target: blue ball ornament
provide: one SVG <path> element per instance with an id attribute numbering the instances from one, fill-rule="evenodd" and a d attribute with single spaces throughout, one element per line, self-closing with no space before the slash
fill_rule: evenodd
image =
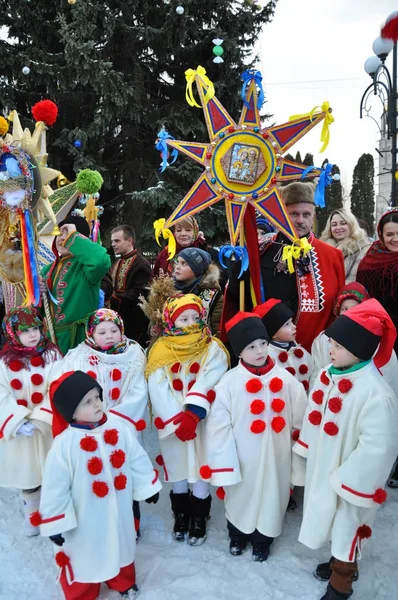
<path id="1" fill-rule="evenodd" d="M 254 199 L 257 199 L 258 197 L 258 195 L 255 191 L 252 195 L 253 200 Z"/>
<path id="2" fill-rule="evenodd" d="M 212 177 L 211 179 L 211 183 L 214 183 L 212 184 L 216 183 L 216 178 Z"/>
<path id="3" fill-rule="evenodd" d="M 80 140 L 76 140 L 74 143 L 74 145 L 77 149 L 81 147 L 82 144 Z"/>

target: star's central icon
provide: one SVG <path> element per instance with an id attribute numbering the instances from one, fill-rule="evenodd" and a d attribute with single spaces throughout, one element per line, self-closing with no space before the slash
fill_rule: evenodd
<path id="1" fill-rule="evenodd" d="M 298 238 L 286 212 L 277 186 L 279 183 L 300 179 L 307 166 L 285 159 L 282 155 L 302 137 L 325 118 L 326 112 L 317 112 L 299 117 L 286 123 L 268 128 L 262 127 L 257 102 L 257 93 L 256 82 L 252 79 L 246 90 L 246 99 L 238 124 L 229 114 L 216 97 L 206 98 L 209 83 L 196 71 L 195 80 L 205 117 L 209 138 L 209 143 L 188 142 L 167 139 L 167 145 L 184 153 L 203 166 L 205 170 L 169 218 L 164 227 L 169 227 L 190 216 L 198 213 L 221 200 L 225 200 L 226 212 L 231 244 L 236 246 L 248 202 L 295 243 Z M 320 170 L 314 169 L 309 176 L 314 177 L 320 175 Z"/>

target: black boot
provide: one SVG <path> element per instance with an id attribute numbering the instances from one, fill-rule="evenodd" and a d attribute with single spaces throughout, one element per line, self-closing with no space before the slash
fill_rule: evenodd
<path id="1" fill-rule="evenodd" d="M 339 592 L 332 587 L 329 582 L 326 592 L 320 600 L 348 600 L 348 598 L 352 595 L 353 591 L 345 593 L 343 592 Z"/>
<path id="2" fill-rule="evenodd" d="M 332 556 L 328 563 L 320 563 L 317 567 L 313 574 L 315 578 L 321 581 L 327 581 L 330 579 L 332 572 L 331 565 L 333 560 Z M 353 581 L 357 581 L 359 576 L 358 570 L 356 571 L 353 577 Z"/>
<path id="3" fill-rule="evenodd" d="M 190 500 L 190 492 L 179 494 L 175 494 L 171 490 L 170 495 L 172 509 L 175 518 L 175 522 L 173 530 L 173 536 L 176 541 L 185 541 L 185 536 L 188 532 L 189 528 Z"/>
<path id="4" fill-rule="evenodd" d="M 238 541 L 234 540 L 236 541 L 230 541 L 230 547 L 229 545 L 230 554 L 234 556 L 238 556 L 242 555 L 245 550 L 247 546 L 247 541 L 241 540 L 243 541 Z"/>
<path id="5" fill-rule="evenodd" d="M 211 498 L 210 494 L 206 499 L 199 499 L 192 494 L 190 504 L 190 523 L 188 539 L 188 544 L 195 546 L 203 544 L 206 538 L 206 522 L 210 517 Z"/>
<path id="6" fill-rule="evenodd" d="M 252 551 L 252 559 L 257 562 L 262 562 L 266 561 L 268 557 L 270 552 L 270 548 L 274 540 L 274 538 L 261 534 L 257 529 L 251 534 L 250 538 L 253 550 Z"/>

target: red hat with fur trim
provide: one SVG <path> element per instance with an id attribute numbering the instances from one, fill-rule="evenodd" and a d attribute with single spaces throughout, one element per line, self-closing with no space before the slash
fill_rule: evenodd
<path id="1" fill-rule="evenodd" d="M 389 315 L 377 300 L 369 299 L 349 309 L 335 320 L 330 327 L 326 329 L 325 334 L 340 344 L 362 361 L 370 360 L 372 357 L 377 368 L 381 368 L 390 360 L 397 335 L 396 329 Z"/>
<path id="2" fill-rule="evenodd" d="M 252 313 L 240 311 L 231 319 L 226 323 L 225 327 L 228 339 L 236 356 L 239 357 L 244 348 L 257 339 L 264 339 L 269 340 L 269 336 L 259 315 L 256 315 Z"/>
<path id="3" fill-rule="evenodd" d="M 264 303 L 255 307 L 252 313 L 259 315 L 270 337 L 272 339 L 279 329 L 290 319 L 294 317 L 294 314 L 281 300 L 272 298 Z"/>

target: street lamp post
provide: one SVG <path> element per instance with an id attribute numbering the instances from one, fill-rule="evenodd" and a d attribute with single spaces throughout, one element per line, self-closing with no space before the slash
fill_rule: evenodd
<path id="1" fill-rule="evenodd" d="M 397 91 L 397 42 L 380 37 L 375 40 L 373 44 L 374 56 L 370 57 L 365 63 L 364 67 L 366 72 L 372 77 L 372 82 L 365 91 L 361 99 L 360 112 L 360 119 L 364 116 L 368 116 L 371 109 L 371 101 L 372 97 L 376 96 L 380 99 L 383 109 L 383 115 L 386 125 L 387 139 L 391 139 L 391 152 L 392 162 L 391 173 L 392 177 L 391 182 L 391 206 L 395 206 L 397 202 L 397 105 L 398 98 Z M 393 63 L 392 76 L 384 63 L 392 49 L 393 55 Z"/>

